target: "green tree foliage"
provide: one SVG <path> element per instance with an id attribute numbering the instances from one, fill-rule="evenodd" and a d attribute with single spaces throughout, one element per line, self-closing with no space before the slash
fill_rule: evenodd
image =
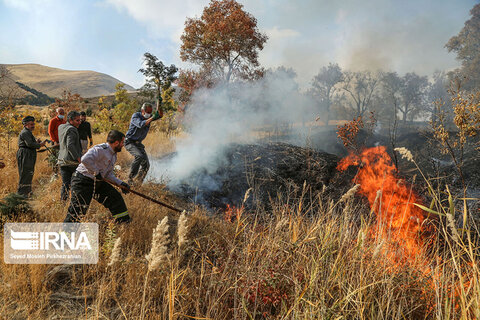
<path id="1" fill-rule="evenodd" d="M 210 73 L 215 77 L 229 83 L 233 78 L 247 79 L 256 78 L 264 72 L 259 68 L 258 55 L 259 51 L 263 49 L 264 45 L 268 38 L 265 34 L 259 32 L 256 19 L 249 13 L 243 10 L 243 6 L 234 0 L 212 0 L 209 5 L 205 7 L 200 18 L 188 18 L 185 23 L 185 28 L 181 38 L 182 44 L 180 54 L 181 59 L 200 65 L 204 72 Z"/>
<path id="2" fill-rule="evenodd" d="M 178 106 L 178 102 L 176 102 L 174 98 L 175 90 L 176 89 L 171 86 L 170 87 L 163 90 L 162 91 L 162 109 L 165 111 L 176 111 Z"/>
<path id="3" fill-rule="evenodd" d="M 179 69 L 174 65 L 167 66 L 155 56 L 147 52 L 144 55 L 144 59 L 145 67 L 138 70 L 146 77 L 146 83 L 142 89 L 144 96 L 154 96 L 157 102 L 157 108 L 162 108 L 162 92 L 167 90 L 172 89 L 172 84 L 177 78 L 176 74 Z"/>
<path id="4" fill-rule="evenodd" d="M 95 115 L 94 132 L 107 132 L 113 129 L 123 132 L 127 131 L 132 114 L 139 109 L 139 105 L 137 101 L 130 98 L 127 91 L 124 87 L 124 83 L 118 83 L 116 86 L 115 99 L 116 105 L 112 108 L 110 108 L 105 104 L 103 96 L 99 100 L 100 111 Z"/>
<path id="5" fill-rule="evenodd" d="M 116 91 L 115 94 L 115 98 L 116 102 L 121 103 L 126 103 L 130 102 L 130 99 L 127 90 L 124 88 L 125 84 L 121 83 L 117 83 L 115 87 Z"/>
<path id="6" fill-rule="evenodd" d="M 462 82 L 462 88 L 468 90 L 478 89 L 480 85 L 480 8 L 480 4 L 477 4 L 470 10 L 471 18 L 466 21 L 464 26 L 458 35 L 454 36 L 447 42 L 446 47 L 450 52 L 455 52 L 457 55 L 457 59 L 461 61 L 462 65 L 461 67 L 450 74 L 452 76 L 456 76 L 463 79 Z"/>

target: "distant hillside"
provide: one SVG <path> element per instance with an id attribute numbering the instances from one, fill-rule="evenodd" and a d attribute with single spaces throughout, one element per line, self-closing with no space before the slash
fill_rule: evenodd
<path id="1" fill-rule="evenodd" d="M 72 93 L 77 93 L 86 98 L 112 94 L 115 92 L 115 85 L 121 81 L 106 74 L 93 71 L 72 71 L 49 67 L 37 64 L 5 64 L 11 73 L 13 80 L 24 84 L 51 97 L 61 97 L 64 90 L 67 89 Z M 130 91 L 136 90 L 134 88 L 126 84 L 124 88 Z"/>
<path id="2" fill-rule="evenodd" d="M 40 106 L 45 106 L 55 102 L 55 99 L 26 85 L 22 83 L 17 81 L 16 84 L 24 91 L 30 93 L 26 95 L 19 99 L 18 103 L 20 104 L 24 104 Z"/>

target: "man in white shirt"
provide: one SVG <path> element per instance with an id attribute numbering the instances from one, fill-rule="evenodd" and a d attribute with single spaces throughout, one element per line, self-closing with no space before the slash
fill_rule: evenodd
<path id="1" fill-rule="evenodd" d="M 122 196 L 110 183 L 117 185 L 122 187 L 122 192 L 126 194 L 130 186 L 116 177 L 113 171 L 115 163 L 117 159 L 117 153 L 121 151 L 124 145 L 125 135 L 117 130 L 111 130 L 107 137 L 107 143 L 100 144 L 90 148 L 86 154 L 82 156 L 81 163 L 77 168 L 72 178 L 71 185 L 71 200 L 67 215 L 64 222 L 78 222 L 87 211 L 91 201 L 93 198 L 110 210 L 116 222 L 130 222 L 130 217 L 124 200 Z"/>

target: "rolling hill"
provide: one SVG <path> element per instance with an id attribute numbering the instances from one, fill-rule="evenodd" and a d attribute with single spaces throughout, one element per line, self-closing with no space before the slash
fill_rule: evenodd
<path id="1" fill-rule="evenodd" d="M 115 85 L 121 81 L 106 74 L 93 71 L 76 71 L 66 70 L 35 64 L 4 64 L 9 70 L 14 81 L 20 82 L 51 97 L 61 97 L 64 90 L 66 89 L 73 93 L 77 93 L 86 98 L 111 94 L 115 92 Z M 134 91 L 134 88 L 126 84 L 125 87 L 128 91 Z"/>

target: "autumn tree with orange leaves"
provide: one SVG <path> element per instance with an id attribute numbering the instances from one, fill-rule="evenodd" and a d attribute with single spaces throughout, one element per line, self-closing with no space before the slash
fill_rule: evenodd
<path id="1" fill-rule="evenodd" d="M 65 109 L 66 113 L 73 110 L 77 111 L 81 111 L 84 107 L 84 99 L 77 93 L 73 94 L 68 90 L 64 90 L 61 98 L 56 98 L 54 103 L 49 106 L 49 113 L 52 118 L 56 116 L 56 109 L 60 107 Z"/>
<path id="2" fill-rule="evenodd" d="M 192 95 L 197 89 L 202 88 L 209 88 L 213 87 L 216 83 L 215 79 L 210 76 L 212 75 L 204 70 L 194 71 L 196 70 L 183 69 L 185 70 L 180 70 L 178 79 L 177 79 L 176 83 L 182 90 L 180 91 L 179 98 L 180 104 L 184 106 L 189 103 Z"/>
<path id="3" fill-rule="evenodd" d="M 258 30 L 256 18 L 249 13 L 243 10 L 243 6 L 234 0 L 212 0 L 204 10 L 200 18 L 188 18 L 185 23 L 185 28 L 181 38 L 182 44 L 180 54 L 181 60 L 199 64 L 204 71 L 208 71 L 216 78 L 227 83 L 235 79 L 254 79 L 263 73 L 259 65 L 258 54 L 263 48 L 268 37 Z"/>

